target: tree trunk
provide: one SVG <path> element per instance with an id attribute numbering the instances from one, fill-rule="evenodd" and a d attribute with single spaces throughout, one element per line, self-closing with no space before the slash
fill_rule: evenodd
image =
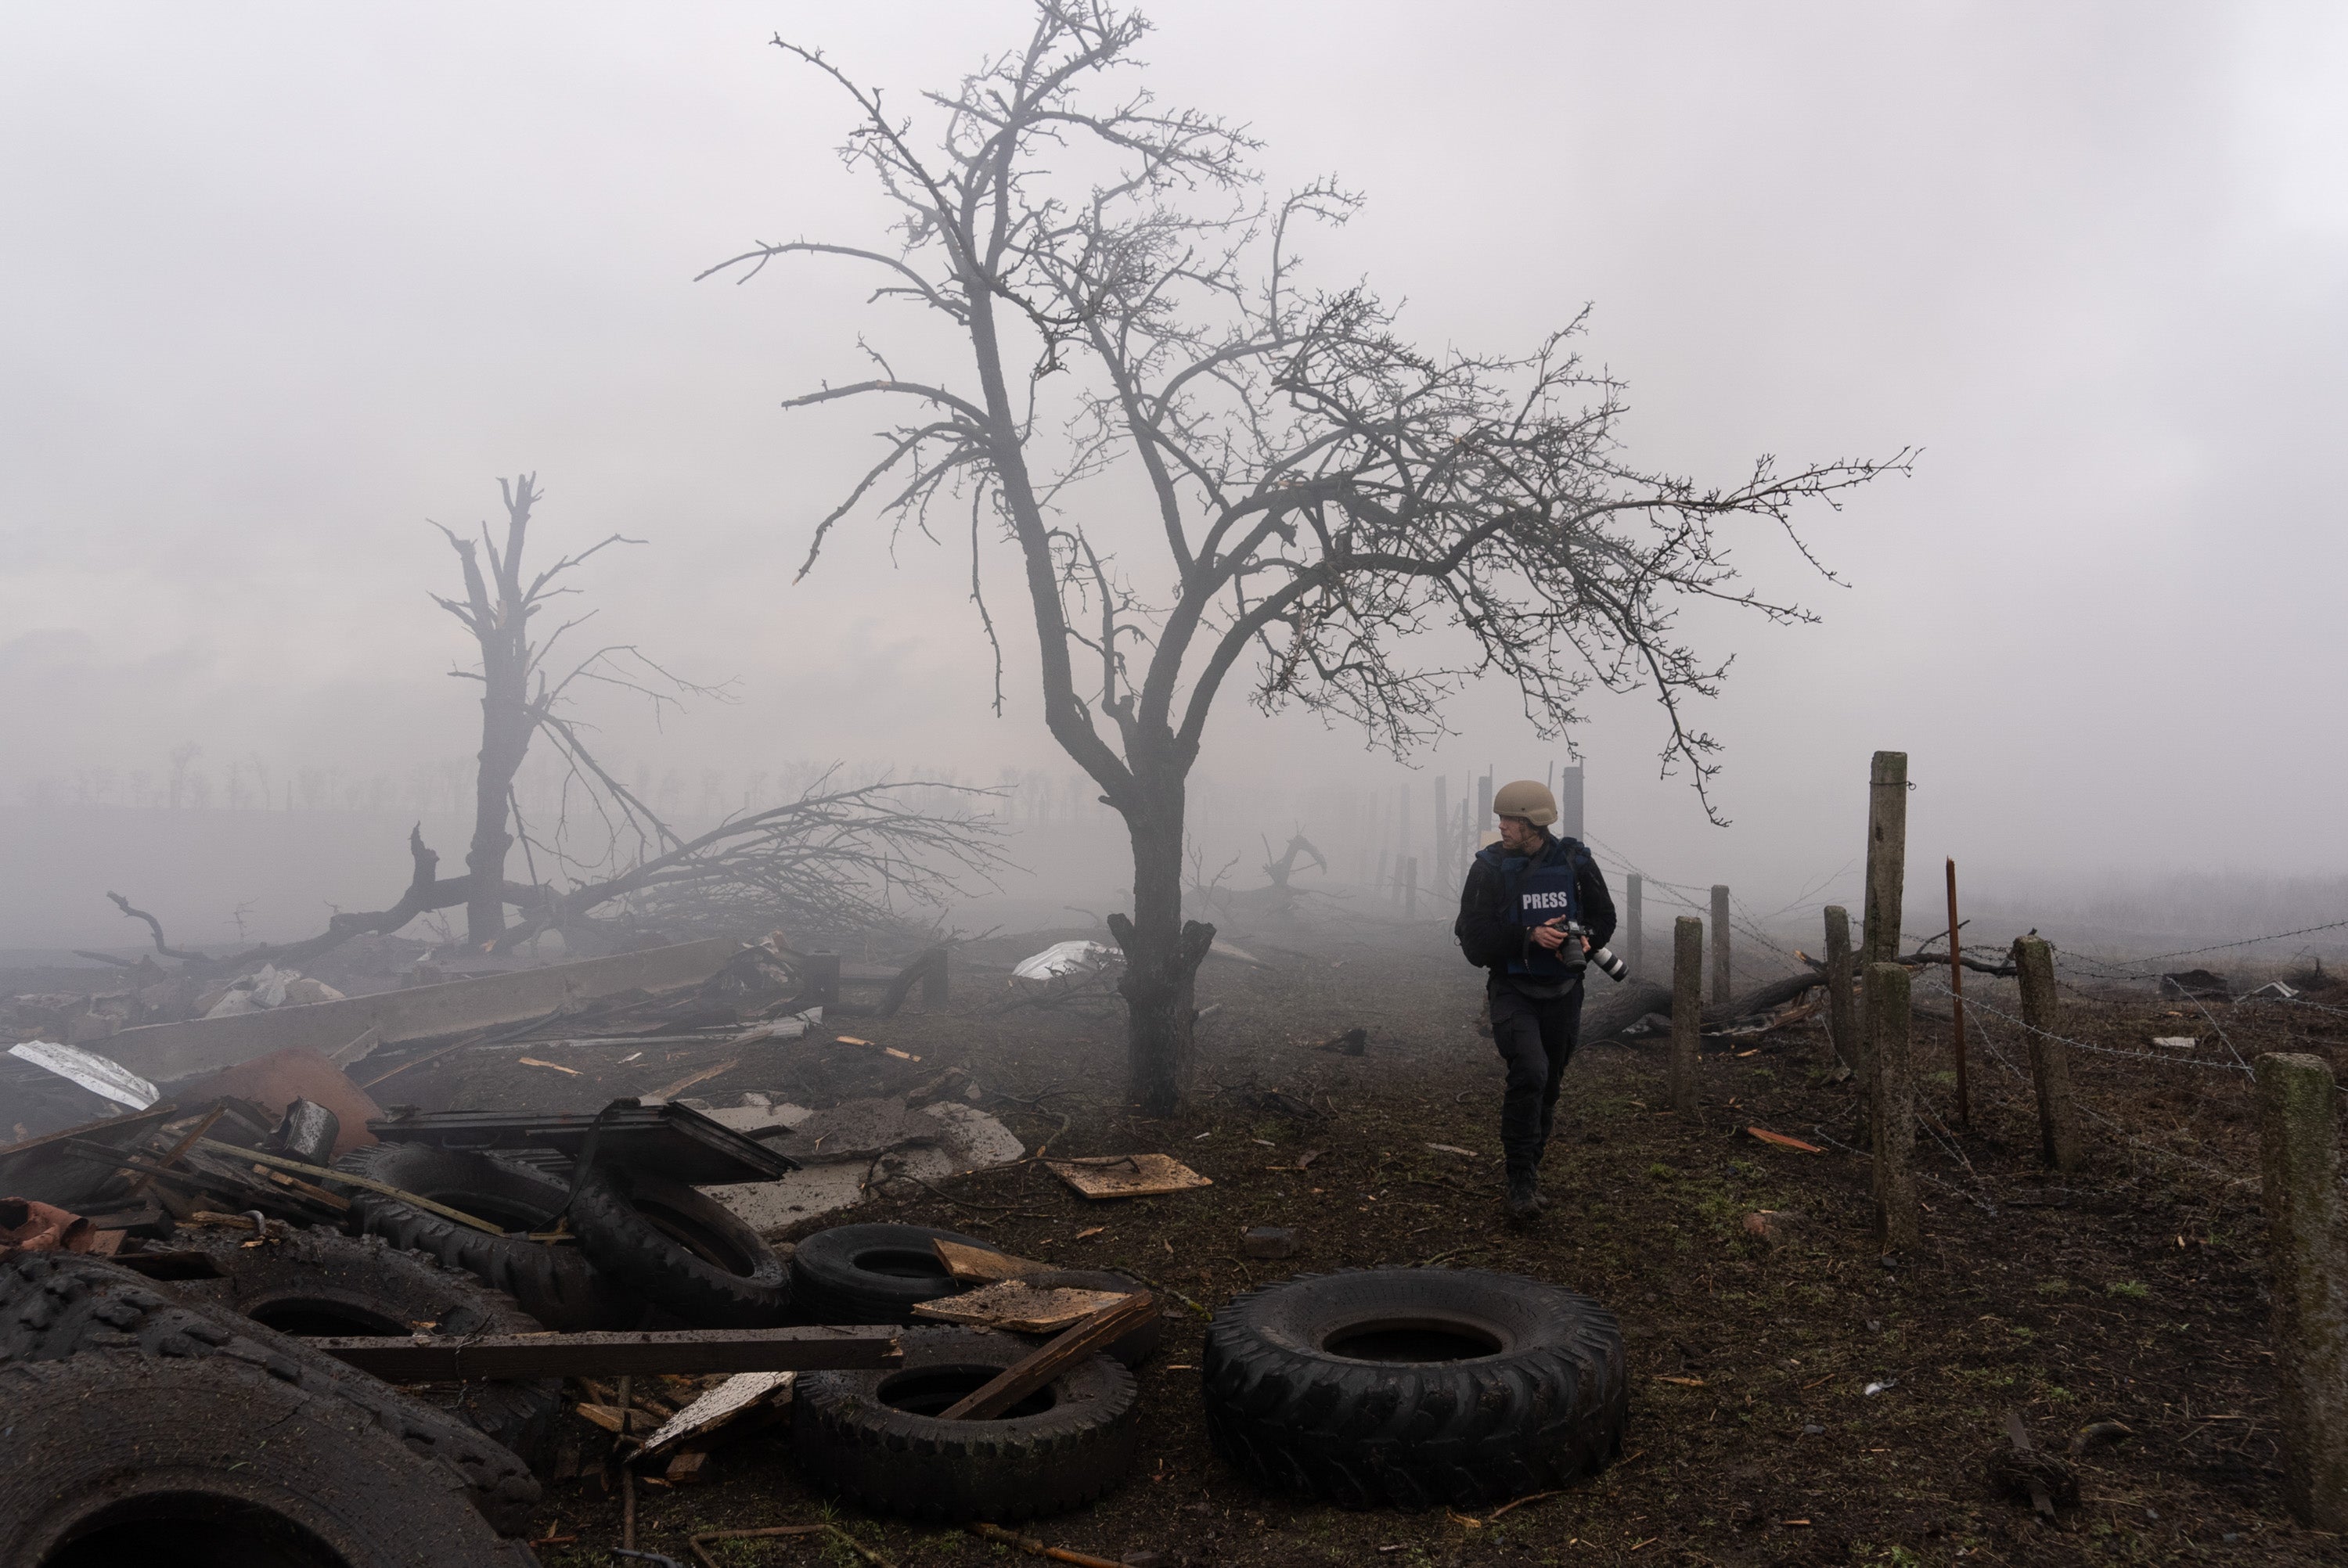
<path id="1" fill-rule="evenodd" d="M 485 951 L 505 930 L 505 861 L 514 840 L 509 829 L 511 784 L 525 755 L 531 728 L 521 690 L 522 671 L 517 666 L 510 671 L 511 692 L 499 677 L 509 660 L 486 659 L 489 688 L 483 700 L 483 736 L 479 760 L 475 826 L 466 862 L 472 887 L 466 905 L 469 946 Z"/>
<path id="2" fill-rule="evenodd" d="M 1147 1115 L 1169 1115 L 1178 1108 L 1190 1072 L 1194 1036 L 1194 980 L 1214 935 L 1213 926 L 1181 918 L 1181 854 L 1184 828 L 1184 788 L 1179 778 L 1127 816 L 1134 860 L 1134 915 L 1111 914 L 1107 923 L 1126 955 L 1126 970 L 1118 987 L 1128 1002 L 1129 1080 L 1133 1097 Z"/>

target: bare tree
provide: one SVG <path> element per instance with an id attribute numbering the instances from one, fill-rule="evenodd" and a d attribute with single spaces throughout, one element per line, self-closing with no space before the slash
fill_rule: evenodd
<path id="1" fill-rule="evenodd" d="M 618 906 L 685 924 L 743 929 L 751 921 L 837 932 L 888 926 L 915 908 L 935 909 L 970 874 L 984 878 L 1000 866 L 994 824 L 967 812 L 922 810 L 915 796 L 927 790 L 980 798 L 992 793 L 921 780 L 845 784 L 826 770 L 790 801 L 742 810 L 694 835 L 673 825 L 596 758 L 573 701 L 580 687 L 616 688 L 664 706 L 689 696 L 723 697 L 724 690 L 682 681 L 629 643 L 597 646 L 566 667 L 552 658 L 563 638 L 592 615 L 579 613 L 549 629 L 537 622 L 553 603 L 578 592 L 564 579 L 610 545 L 638 542 L 615 534 L 536 569 L 527 565 L 533 508 L 542 497 L 530 474 L 499 483 L 507 516 L 502 542 L 483 524 L 478 541 L 442 528 L 459 560 L 465 597 L 433 596 L 476 640 L 480 666 L 449 673 L 482 683 L 482 739 L 474 794 L 475 819 L 465 874 L 444 878 L 418 825 L 409 835 L 410 881 L 404 895 L 385 910 L 335 914 L 323 933 L 293 943 L 251 948 L 221 959 L 170 946 L 159 917 L 108 892 L 122 914 L 149 925 L 157 953 L 207 968 L 310 961 L 357 935 L 394 933 L 418 917 L 463 905 L 469 948 L 498 951 Z M 514 782 L 533 743 L 543 738 L 564 768 L 561 807 L 536 833 L 521 818 Z M 529 880 L 509 878 L 508 860 L 517 845 L 525 850 Z M 174 788 L 197 750 L 174 751 Z"/>
<path id="2" fill-rule="evenodd" d="M 1687 600 L 1726 600 L 1782 622 L 1807 612 L 1738 588 L 1718 531 L 1735 519 L 1790 529 L 1790 511 L 1906 463 L 1846 460 L 1781 473 L 1767 459 L 1725 487 L 1632 468 L 1619 447 L 1622 387 L 1574 357 L 1579 319 L 1519 356 L 1422 350 L 1401 336 L 1394 312 L 1365 286 L 1311 287 L 1295 248 L 1306 224 L 1342 222 L 1358 200 L 1327 180 L 1269 200 L 1246 135 L 1198 110 L 1161 107 L 1130 78 L 1146 22 L 1099 0 L 1038 0 L 1031 36 L 948 90 L 924 95 L 922 129 L 812 47 L 774 40 L 844 91 L 860 118 L 842 153 L 899 207 L 892 240 L 765 243 L 711 270 L 747 278 L 784 255 L 836 256 L 875 270 L 875 299 L 926 311 L 954 334 L 958 369 L 907 376 L 874 351 L 875 374 L 795 397 L 787 407 L 877 397 L 912 410 L 883 433 L 883 455 L 814 532 L 810 567 L 831 528 L 864 503 L 927 530 L 947 499 L 968 509 L 973 596 L 993 640 L 979 567 L 988 532 L 1011 541 L 1038 640 L 1048 730 L 1127 820 L 1134 859 L 1134 911 L 1108 922 L 1126 950 L 1131 1082 L 1141 1103 L 1161 1112 L 1177 1101 L 1190 1046 L 1193 978 L 1212 930 L 1181 917 L 1185 787 L 1217 698 L 1241 666 L 1259 709 L 1290 704 L 1356 722 L 1397 753 L 1441 729 L 1439 701 L 1466 677 L 1497 673 L 1512 681 L 1545 738 L 1572 723 L 1586 689 L 1653 689 L 1668 723 L 1663 771 L 1684 763 L 1703 790 L 1716 743 L 1687 722 L 1686 700 L 1713 693 L 1724 669 L 1673 636 L 1674 610 Z M 1426 660 L 1408 656 L 1422 632 L 1450 633 Z"/>

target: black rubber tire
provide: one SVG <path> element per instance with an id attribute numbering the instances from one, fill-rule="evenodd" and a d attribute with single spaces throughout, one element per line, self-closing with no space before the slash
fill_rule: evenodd
<path id="1" fill-rule="evenodd" d="M 598 1165 L 581 1183 L 571 1211 L 572 1224 L 591 1263 L 621 1285 L 695 1327 L 751 1328 L 778 1326 L 788 1318 L 791 1297 L 789 1267 L 757 1231 L 724 1205 L 684 1183 L 638 1171 Z"/>
<path id="2" fill-rule="evenodd" d="M 960 1234 L 918 1225 L 896 1224 L 860 1224 L 829 1227 L 798 1241 L 789 1261 L 798 1319 L 809 1323 L 850 1324 L 912 1323 L 914 1306 L 963 1291 L 966 1286 L 952 1278 L 930 1245 L 936 1239 L 992 1250 L 992 1244 Z"/>
<path id="3" fill-rule="evenodd" d="M 180 1360 L 118 1349 L 95 1350 L 55 1362 L 0 1367 L 0 1401 L 18 1417 L 0 1427 L 0 1561 L 30 1568 L 107 1568 L 137 1562 L 203 1568 L 516 1568 L 536 1561 L 520 1541 L 503 1541 L 467 1502 L 460 1478 L 410 1450 L 355 1404 L 279 1379 L 264 1368 L 221 1357 Z"/>
<path id="4" fill-rule="evenodd" d="M 1071 1288 L 1130 1294 L 1145 1290 L 1146 1286 L 1120 1274 L 1103 1270 L 1059 1269 L 1027 1276 L 1027 1283 L 1038 1288 Z M 1161 1345 L 1164 1334 L 1163 1316 L 1154 1314 L 1107 1346 L 1103 1352 L 1130 1369 L 1143 1364 Z M 1047 1341 L 1049 1335 L 1023 1335 L 1019 1337 L 1033 1346 Z"/>
<path id="5" fill-rule="evenodd" d="M 469 1426 L 307 1348 L 301 1341 L 215 1307 L 168 1299 L 139 1276 L 100 1259 L 70 1254 L 38 1254 L 0 1262 L 0 1364 L 30 1367 L 100 1352 L 114 1360 L 191 1365 L 219 1361 L 221 1376 L 233 1378 L 249 1370 L 319 1403 L 344 1406 L 419 1458 L 449 1472 L 466 1501 L 500 1534 L 522 1534 L 541 1495 L 540 1484 L 519 1458 Z M 246 1420 L 226 1439 L 259 1450 L 268 1429 Z M 45 1411 L 27 1424 L 40 1438 L 53 1412 Z M 18 1412 L 39 1408 L 12 1403 L 0 1410 Z M 118 1447 L 114 1463 L 122 1466 L 128 1447 Z"/>
<path id="6" fill-rule="evenodd" d="M 464 1271 L 513 1299 L 544 1327 L 566 1332 L 629 1329 L 643 1326 L 645 1309 L 643 1300 L 600 1274 L 575 1245 L 535 1243 L 520 1235 L 494 1236 L 386 1195 L 355 1188 L 348 1217 L 354 1230 L 383 1236 L 396 1246 L 427 1253 L 447 1266 Z M 350 1151 L 335 1165 L 518 1231 L 551 1229 L 571 1199 L 568 1181 L 527 1161 L 492 1153 L 445 1151 L 422 1143 L 385 1143 Z"/>
<path id="7" fill-rule="evenodd" d="M 380 1236 L 352 1237 L 315 1227 L 259 1246 L 233 1232 L 182 1229 L 179 1244 L 209 1255 L 224 1277 L 176 1283 L 169 1292 L 180 1300 L 213 1304 L 297 1338 L 323 1336 L 527 1334 L 541 1326 L 510 1297 L 492 1290 L 469 1274 L 443 1266 L 428 1254 L 395 1248 Z M 404 1385 L 409 1396 L 449 1411 L 520 1457 L 542 1478 L 551 1473 L 562 1395 L 560 1378 Z"/>
<path id="8" fill-rule="evenodd" d="M 1201 1368 L 1208 1431 L 1215 1450 L 1244 1475 L 1271 1490 L 1310 1494 L 1348 1507 L 1468 1508 L 1560 1487 L 1619 1458 L 1627 1422 L 1627 1377 L 1621 1330 L 1612 1314 L 1590 1299 L 1530 1278 L 1483 1271 L 1394 1268 L 1310 1275 L 1232 1298 L 1209 1326 Z"/>
<path id="9" fill-rule="evenodd" d="M 794 1448 L 802 1471 L 815 1483 L 879 1512 L 928 1521 L 1016 1520 L 1066 1512 L 1092 1501 L 1117 1484 L 1132 1467 L 1138 1447 L 1138 1397 L 1132 1374 L 1105 1355 L 1089 1358 L 1005 1418 L 987 1421 L 945 1420 L 891 1405 L 892 1399 L 940 1409 L 1031 1353 L 1017 1337 L 963 1329 L 934 1329 L 904 1334 L 902 1366 L 891 1370 L 802 1372 L 796 1380 L 792 1408 Z"/>

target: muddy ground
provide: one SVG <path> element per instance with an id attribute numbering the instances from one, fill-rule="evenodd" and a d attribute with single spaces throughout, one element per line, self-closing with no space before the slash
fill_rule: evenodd
<path id="1" fill-rule="evenodd" d="M 1164 1151 L 1214 1179 L 1211 1189 L 1110 1204 L 1086 1203 L 1034 1164 L 977 1174 L 827 1219 L 900 1219 L 978 1233 L 1013 1252 L 1068 1266 L 1123 1267 L 1210 1313 L 1234 1294 L 1296 1272 L 1364 1265 L 1458 1266 L 1515 1271 L 1587 1293 L 1621 1316 L 1633 1384 L 1626 1457 L 1601 1476 L 1496 1518 L 1349 1512 L 1256 1491 L 1210 1455 L 1199 1407 L 1200 1318 L 1184 1315 L 1143 1374 L 1144 1458 L 1128 1483 L 1087 1512 L 1025 1527 L 1056 1546 L 1192 1565 L 2215 1562 L 2340 1562 L 2341 1542 L 2292 1525 L 2281 1506 L 2248 1081 L 2230 1065 L 2178 1066 L 2153 1035 L 2203 1037 L 2187 1057 L 2217 1063 L 2287 1044 L 2329 1055 L 2348 1013 L 2069 997 L 2065 1031 L 2133 1055 L 2077 1057 L 2092 1169 L 2056 1179 L 2039 1171 L 2016 1029 L 1992 1011 L 1974 1014 L 1971 1130 L 1954 1130 L 1948 1025 L 1919 1020 L 1925 1244 L 1892 1259 L 1873 1244 L 1858 1097 L 1814 1025 L 1709 1048 L 1697 1122 L 1663 1111 L 1661 1042 L 1590 1048 L 1572 1063 L 1547 1184 L 1556 1206 L 1534 1227 L 1506 1225 L 1498 1206 L 1498 1060 L 1478 1028 L 1480 982 L 1434 926 L 1242 936 L 1270 968 L 1210 963 L 1199 1094 L 1182 1116 L 1149 1121 L 1120 1102 L 1121 1026 L 1110 1009 L 1011 1008 L 1002 968 L 1045 938 L 984 942 L 969 950 L 951 1007 L 844 1027 L 922 1058 L 916 1065 L 817 1038 L 756 1048 L 688 1091 L 722 1106 L 754 1090 L 809 1103 L 917 1089 L 958 1065 L 1023 1138 L 1070 1154 Z M 799 1484 L 779 1432 L 716 1450 L 705 1485 L 638 1488 L 638 1547 L 690 1562 L 688 1533 L 833 1518 L 900 1568 L 991 1562 L 1002 1546 L 834 1507 Z M 579 1079 L 479 1051 L 418 1067 L 377 1094 L 424 1104 L 601 1103 L 733 1058 L 709 1049 L 595 1047 L 565 1052 Z M 2093 1422 L 2121 1421 L 2133 1435 L 2076 1459 L 2080 1502 L 2048 1524 L 1986 1478 L 2010 1410 L 2054 1449 Z M 621 1493 L 591 1473 L 550 1486 L 538 1533 L 550 1568 L 620 1562 Z M 762 1540 L 711 1547 L 729 1565 L 851 1561 L 838 1542 Z M 1276 1264 L 1242 1258 L 1240 1233 L 1259 1223 L 1299 1227 L 1302 1255 Z M 1351 1026 L 1370 1031 L 1361 1059 L 1313 1049 Z M 1744 1132 L 1759 1124 L 1822 1146 L 1818 1155 L 1767 1145 Z M 1790 1214 L 1776 1242 L 1746 1230 L 1758 1210 Z M 2011 990 L 1976 980 L 1971 994 L 2011 1013 Z M 1319 1114 L 1265 1107 L 1255 1092 L 1275 1089 Z"/>

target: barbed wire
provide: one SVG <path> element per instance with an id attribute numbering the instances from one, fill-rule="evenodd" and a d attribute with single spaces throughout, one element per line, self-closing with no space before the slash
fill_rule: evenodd
<path id="1" fill-rule="evenodd" d="M 2057 962 L 2078 968 L 2094 967 L 2102 971 L 2094 978 L 2115 979 L 2156 979 L 2163 978 L 2161 971 L 2123 972 L 2129 964 L 2143 965 L 2249 947 L 2277 940 L 2348 927 L 2348 918 L 2338 921 L 2199 948 L 2165 952 L 2128 959 L 2105 958 L 2087 954 L 2057 950 Z"/>
<path id="2" fill-rule="evenodd" d="M 1972 994 L 1960 999 L 1949 987 L 1931 980 L 1919 980 L 1918 989 L 1962 1001 L 1970 1014 L 1988 1013 L 2007 1021 L 2024 1031 L 2074 1049 L 2118 1059 L 2147 1061 L 2166 1066 L 2189 1066 L 2208 1070 L 2250 1073 L 2253 1071 L 2238 1055 L 2233 1062 L 2210 1061 L 2189 1057 L 2171 1056 L 2150 1052 L 2125 1050 L 2063 1036 L 2039 1028 Z"/>

